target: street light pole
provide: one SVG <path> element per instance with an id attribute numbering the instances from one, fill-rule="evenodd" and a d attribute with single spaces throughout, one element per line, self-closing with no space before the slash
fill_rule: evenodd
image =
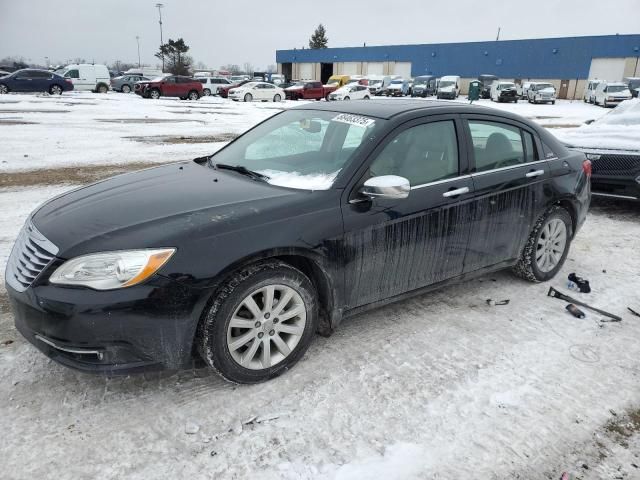
<path id="1" fill-rule="evenodd" d="M 155 5 L 157 9 L 158 7 L 159 17 L 160 34 L 161 44 L 161 48 L 163 44 L 162 24 L 162 20 L 161 9 L 162 9 L 164 5 L 162 3 L 158 3 Z M 164 56 L 165 55 L 161 54 L 162 60 L 162 70 L 164 73 L 165 65 Z"/>
<path id="2" fill-rule="evenodd" d="M 136 36 L 137 43 L 138 57 L 138 63 L 139 69 L 141 66 L 140 55 L 140 51 L 139 36 Z"/>

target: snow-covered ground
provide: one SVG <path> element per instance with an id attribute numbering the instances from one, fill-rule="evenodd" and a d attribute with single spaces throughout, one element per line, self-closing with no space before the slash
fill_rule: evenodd
<path id="1" fill-rule="evenodd" d="M 546 284 L 532 285 L 503 272 L 382 308 L 344 322 L 332 338 L 317 337 L 303 360 L 293 370 L 270 382 L 253 386 L 231 386 L 206 369 L 112 378 L 85 375 L 51 363 L 15 331 L 4 290 L 0 284 L 0 477 L 10 479 L 55 478 L 147 479 L 151 478 L 370 479 L 557 479 L 564 470 L 585 479 L 640 479 L 640 318 L 630 315 L 627 306 L 640 312 L 640 258 L 637 253 L 640 235 L 640 211 L 636 205 L 596 203 L 573 245 L 567 263 L 556 279 Z M 122 94 L 74 94 L 60 98 L 9 95 L 0 97 L 0 175 L 5 179 L 32 170 L 188 159 L 211 151 L 217 145 L 190 139 L 241 132 L 275 111 L 301 102 L 247 105 L 209 98 L 196 103 L 168 100 L 153 102 Z M 17 185 L 0 190 L 0 271 L 23 220 L 37 204 L 75 185 L 57 183 L 36 188 Z M 549 126 L 555 134 L 605 114 L 606 110 L 579 102 L 558 102 L 555 106 L 481 103 L 512 110 Z M 592 312 L 583 321 L 567 314 L 561 301 L 545 296 L 550 284 L 566 292 L 566 276 L 573 271 L 590 280 L 593 291 L 583 299 L 622 316 L 622 323 L 604 323 Z M 2 124 L 10 116 L 35 123 L 25 125 Z M 511 299 L 507 306 L 488 306 L 486 300 Z M 190 137 L 185 143 L 169 143 L 159 137 Z M 169 120 L 163 123 L 131 123 L 142 118 Z M 66 109 L 66 113 L 23 112 L 27 110 Z M 130 140 L 129 136 L 145 137 L 148 141 Z M 122 123 L 99 122 L 121 118 Z"/>

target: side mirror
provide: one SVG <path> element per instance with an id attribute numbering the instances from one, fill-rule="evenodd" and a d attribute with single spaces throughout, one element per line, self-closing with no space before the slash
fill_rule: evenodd
<path id="1" fill-rule="evenodd" d="M 366 181 L 360 191 L 364 195 L 371 198 L 396 199 L 403 199 L 408 197 L 411 188 L 409 180 L 403 177 L 394 175 L 384 175 L 382 176 L 372 177 Z"/>

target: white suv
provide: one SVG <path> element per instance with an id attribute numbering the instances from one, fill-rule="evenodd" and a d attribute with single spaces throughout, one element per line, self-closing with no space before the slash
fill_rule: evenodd
<path id="1" fill-rule="evenodd" d="M 600 105 L 604 107 L 615 106 L 625 100 L 632 98 L 632 96 L 627 84 L 620 82 L 606 83 L 608 82 L 602 82 L 596 88 L 594 96 L 594 101 L 595 105 Z"/>
<path id="2" fill-rule="evenodd" d="M 217 95 L 219 92 L 219 88 L 222 87 L 232 85 L 232 82 L 225 78 L 221 77 L 201 77 L 193 79 L 203 83 L 203 96 Z"/>

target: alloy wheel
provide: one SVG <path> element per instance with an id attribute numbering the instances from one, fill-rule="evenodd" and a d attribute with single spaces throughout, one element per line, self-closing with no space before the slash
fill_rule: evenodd
<path id="1" fill-rule="evenodd" d="M 5 85 L 1 84 L 0 87 L 0 94 L 7 94 L 8 92 L 8 87 Z"/>
<path id="2" fill-rule="evenodd" d="M 564 222 L 558 218 L 552 218 L 543 228 L 538 239 L 536 251 L 536 264 L 539 270 L 545 273 L 549 272 L 555 268 L 561 260 L 567 244 L 567 228 Z"/>
<path id="3" fill-rule="evenodd" d="M 159 91 L 155 90 L 154 90 L 150 93 L 150 97 L 153 99 L 158 99 L 160 98 L 160 94 Z"/>
<path id="4" fill-rule="evenodd" d="M 62 91 L 61 87 L 57 85 L 53 85 L 50 89 L 50 93 L 54 95 L 59 95 L 63 92 Z"/>
<path id="5" fill-rule="evenodd" d="M 307 315 L 305 304 L 300 294 L 292 288 L 282 284 L 274 284 L 257 289 L 245 297 L 236 309 L 229 322 L 227 329 L 227 347 L 234 361 L 244 368 L 255 370 L 270 368 L 287 358 L 299 343 L 305 330 Z"/>
<path id="6" fill-rule="evenodd" d="M 189 93 L 188 98 L 191 100 L 197 100 L 199 97 L 198 93 L 194 91 L 193 91 Z"/>
<path id="7" fill-rule="evenodd" d="M 132 90 L 131 89 L 128 85 L 124 85 L 121 90 L 122 90 L 123 93 L 128 93 Z"/>

